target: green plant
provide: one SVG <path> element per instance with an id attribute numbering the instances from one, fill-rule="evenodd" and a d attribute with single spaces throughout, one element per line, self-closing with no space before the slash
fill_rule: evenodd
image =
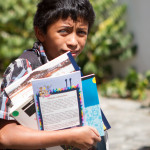
<path id="1" fill-rule="evenodd" d="M 148 80 L 148 89 L 150 89 L 150 70 L 146 71 L 145 75 L 147 80 Z"/>
<path id="2" fill-rule="evenodd" d="M 120 97 L 124 98 L 127 97 L 128 93 L 126 89 L 126 82 L 121 80 L 117 78 L 113 80 L 112 80 L 109 82 L 104 83 L 101 85 L 100 86 L 100 91 L 102 96 L 112 97 L 112 98 L 116 97 Z"/>
<path id="3" fill-rule="evenodd" d="M 113 71 L 111 65 L 111 60 L 116 59 L 114 60 L 123 61 L 130 58 L 135 54 L 136 48 L 136 47 L 132 42 L 133 37 L 131 33 L 127 32 L 125 29 L 126 24 L 124 18 L 126 7 L 125 5 L 118 5 L 118 1 L 116 0 L 90 0 L 93 4 L 96 14 L 96 20 L 94 25 L 89 35 L 86 47 L 82 54 L 81 53 L 78 59 L 77 59 L 79 66 L 81 66 L 82 70 L 84 74 L 95 73 L 97 77 L 97 82 L 100 83 L 104 81 L 102 80 L 110 79 Z"/>
<path id="4" fill-rule="evenodd" d="M 136 72 L 134 69 L 130 69 L 128 74 L 126 78 L 127 86 L 127 90 L 129 90 L 131 94 L 131 97 L 134 99 L 145 99 L 146 97 L 145 89 L 146 89 L 148 85 L 148 81 L 146 77 L 145 76 L 141 74 Z"/>
<path id="5" fill-rule="evenodd" d="M 148 87 L 148 86 L 150 83 L 148 79 L 147 74 L 149 74 L 149 71 L 147 72 L 145 76 L 141 74 L 136 72 L 134 69 L 130 69 L 127 75 L 124 79 L 114 79 L 105 83 L 104 82 L 101 86 L 100 84 L 100 89 L 102 96 L 112 97 L 116 96 L 114 97 L 131 98 L 137 100 L 144 100 L 146 97 L 146 90 Z"/>
<path id="6" fill-rule="evenodd" d="M 5 2 L 1 1 L 0 2 L 0 72 L 3 72 L 7 65 L 16 57 L 22 53 L 22 51 L 30 47 L 32 47 L 34 39 L 33 27 L 32 26 L 33 15 L 36 9 L 36 3 L 39 1 L 35 1 L 25 0 L 26 1 L 20 0 L 22 1 L 16 0 L 5 0 Z"/>

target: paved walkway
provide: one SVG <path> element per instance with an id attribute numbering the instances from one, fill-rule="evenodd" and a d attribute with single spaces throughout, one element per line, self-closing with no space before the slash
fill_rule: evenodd
<path id="1" fill-rule="evenodd" d="M 150 150 L 150 108 L 141 108 L 141 104 L 138 102 L 133 101 L 129 100 L 116 99 L 100 98 L 101 106 L 104 112 L 112 127 L 108 132 L 109 136 L 110 150 Z"/>

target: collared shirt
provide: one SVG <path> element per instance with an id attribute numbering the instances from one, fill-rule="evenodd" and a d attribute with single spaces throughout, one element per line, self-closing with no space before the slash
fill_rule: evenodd
<path id="1" fill-rule="evenodd" d="M 11 100 L 8 97 L 4 90 L 5 88 L 13 82 L 14 82 L 22 77 L 32 71 L 31 63 L 26 59 L 22 58 L 18 58 L 9 65 L 4 73 L 3 80 L 1 85 L 0 94 L 0 119 L 4 119 L 9 120 L 13 119 L 13 118 L 9 116 L 9 114 L 8 109 L 11 104 Z M 48 59 L 45 53 L 45 51 L 41 43 L 39 42 L 35 42 L 32 49 L 31 50 L 36 54 L 38 58 L 42 65 L 48 62 Z"/>

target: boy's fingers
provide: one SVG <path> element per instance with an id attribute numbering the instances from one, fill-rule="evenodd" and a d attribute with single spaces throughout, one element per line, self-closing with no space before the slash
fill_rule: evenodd
<path id="1" fill-rule="evenodd" d="M 97 136 L 95 137 L 96 141 L 101 141 L 101 138 L 98 132 L 94 127 L 90 127 L 91 129 Z"/>
<path id="2" fill-rule="evenodd" d="M 96 136 L 95 140 L 96 138 L 96 141 L 100 141 L 99 142 L 101 141 L 101 137 L 99 136 L 100 137 Z"/>
<path id="3" fill-rule="evenodd" d="M 100 136 L 98 132 L 94 127 L 90 127 L 93 132 L 94 132 L 99 138 Z"/>

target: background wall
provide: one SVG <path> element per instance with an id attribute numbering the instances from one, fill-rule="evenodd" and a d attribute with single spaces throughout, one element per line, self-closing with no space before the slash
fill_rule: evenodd
<path id="1" fill-rule="evenodd" d="M 150 16 L 149 18 L 150 10 L 150 0 L 119 0 L 120 3 L 124 3 L 127 4 L 127 10 L 126 15 L 127 27 L 128 31 L 132 32 L 134 35 L 134 42 L 137 44 L 138 48 L 137 55 L 132 59 L 125 62 L 117 63 L 114 60 L 113 64 L 115 72 L 115 74 L 119 74 L 124 75 L 127 71 L 128 66 L 132 66 L 136 68 L 138 72 L 144 73 L 146 71 L 150 69 Z"/>

